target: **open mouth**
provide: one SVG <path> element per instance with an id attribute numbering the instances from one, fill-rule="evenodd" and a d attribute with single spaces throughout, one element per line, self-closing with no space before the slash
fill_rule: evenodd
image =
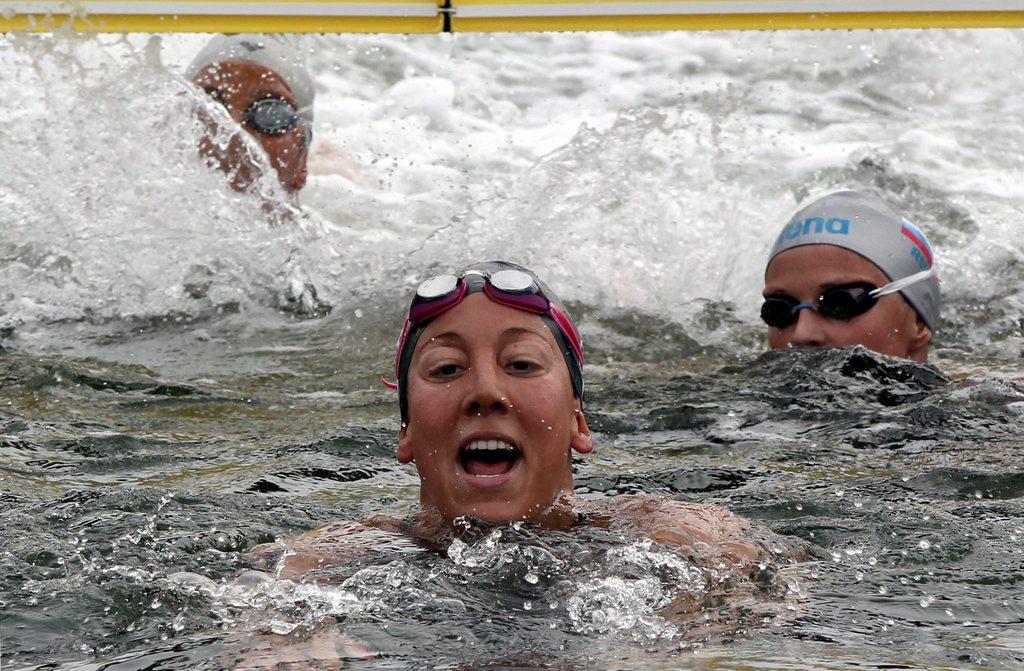
<path id="1" fill-rule="evenodd" d="M 521 457 L 519 449 L 515 446 L 502 440 L 490 439 L 486 440 L 473 440 L 461 448 L 459 458 L 462 468 L 467 474 L 478 477 L 490 477 L 495 478 L 510 472 Z"/>

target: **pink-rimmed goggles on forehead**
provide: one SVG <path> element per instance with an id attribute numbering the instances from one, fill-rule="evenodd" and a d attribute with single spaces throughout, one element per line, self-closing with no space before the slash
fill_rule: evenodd
<path id="1" fill-rule="evenodd" d="M 470 293 L 470 284 L 477 281 L 482 285 L 482 289 L 491 300 L 505 306 L 548 317 L 553 321 L 571 348 L 580 366 L 585 362 L 581 339 L 569 316 L 546 296 L 530 274 L 516 269 L 503 269 L 491 274 L 481 270 L 469 269 L 458 275 L 448 274 L 431 277 L 419 285 L 397 345 L 394 367 L 396 377 L 400 378 L 401 359 L 411 332 L 416 327 L 436 317 L 457 305 Z"/>

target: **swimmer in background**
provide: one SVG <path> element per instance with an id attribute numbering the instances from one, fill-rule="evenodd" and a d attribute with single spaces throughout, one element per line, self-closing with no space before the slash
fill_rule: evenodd
<path id="1" fill-rule="evenodd" d="M 306 185 L 308 156 L 312 137 L 314 86 L 304 60 L 296 50 L 288 46 L 278 37 L 267 35 L 240 34 L 214 36 L 195 57 L 184 73 L 187 78 L 224 106 L 235 121 L 260 143 L 284 190 L 294 197 Z M 200 142 L 200 154 L 211 164 L 231 176 L 231 187 L 238 191 L 246 191 L 259 177 L 258 166 L 239 137 L 232 137 L 224 148 L 208 135 Z"/>
<path id="2" fill-rule="evenodd" d="M 457 273 L 437 276 L 422 283 L 413 298 L 397 349 L 395 368 L 402 424 L 398 438 L 397 460 L 415 464 L 420 480 L 420 511 L 407 519 L 380 516 L 358 523 L 335 523 L 288 541 L 258 546 L 251 551 L 258 565 L 286 579 L 331 579 L 330 567 L 383 545 L 416 547 L 411 541 L 441 543 L 463 528 L 525 521 L 551 530 L 566 530 L 580 524 L 609 529 L 633 540 L 648 538 L 668 546 L 702 566 L 731 566 L 743 573 L 766 561 L 802 559 L 803 554 L 769 531 L 718 506 L 688 503 L 647 495 L 626 495 L 587 501 L 573 494 L 572 454 L 587 455 L 595 448 L 584 412 L 583 348 L 576 328 L 557 296 L 534 274 L 509 262 L 495 261 L 474 264 Z M 697 604 L 679 605 L 680 612 L 692 612 Z"/>
<path id="3" fill-rule="evenodd" d="M 888 355 L 925 363 L 939 317 L 940 289 L 932 250 L 924 234 L 873 194 L 845 189 L 828 194 L 803 205 L 783 228 L 770 252 L 766 269 L 761 316 L 769 328 L 768 338 L 771 349 L 794 347 L 843 347 L 858 345 Z"/>

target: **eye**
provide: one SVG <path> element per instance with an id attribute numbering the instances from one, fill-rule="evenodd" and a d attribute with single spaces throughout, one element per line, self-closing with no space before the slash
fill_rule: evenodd
<path id="1" fill-rule="evenodd" d="M 538 364 L 531 360 L 527 359 L 516 359 L 509 363 L 508 367 L 512 372 L 521 373 L 525 373 L 532 372 L 540 368 Z"/>
<path id="2" fill-rule="evenodd" d="M 462 367 L 455 363 L 444 363 L 433 367 L 429 370 L 431 377 L 439 378 L 448 378 L 453 377 L 459 373 L 462 369 Z"/>

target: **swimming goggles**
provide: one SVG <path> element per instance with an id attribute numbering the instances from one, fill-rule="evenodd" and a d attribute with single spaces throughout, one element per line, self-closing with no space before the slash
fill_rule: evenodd
<path id="1" fill-rule="evenodd" d="M 565 338 L 581 367 L 584 362 L 583 348 L 579 334 L 567 314 L 546 297 L 542 290 L 528 273 L 513 269 L 505 269 L 492 273 L 470 269 L 457 276 L 449 274 L 432 277 L 419 285 L 397 345 L 395 364 L 395 376 L 400 379 L 400 362 L 408 339 L 413 328 L 436 317 L 457 305 L 470 293 L 471 283 L 476 288 L 482 285 L 482 289 L 491 300 L 499 304 L 550 318 Z M 388 386 L 394 385 L 385 381 Z"/>
<path id="2" fill-rule="evenodd" d="M 298 123 L 299 117 L 295 108 L 286 100 L 279 98 L 268 98 L 254 101 L 245 111 L 242 118 L 245 123 L 255 131 L 268 135 L 283 135 Z"/>
<path id="3" fill-rule="evenodd" d="M 249 127 L 262 134 L 274 136 L 285 134 L 300 121 L 299 111 L 283 98 L 265 98 L 254 102 L 243 112 L 242 121 Z M 228 104 L 222 98 L 216 89 L 207 89 L 207 93 L 215 100 L 228 108 Z M 311 143 L 312 139 L 312 129 L 307 126 L 304 130 L 307 148 Z"/>
<path id="4" fill-rule="evenodd" d="M 791 296 L 784 294 L 776 294 L 768 296 L 762 305 L 760 314 L 762 319 L 768 326 L 780 329 L 785 329 L 797 322 L 801 311 L 807 309 L 813 310 L 828 318 L 844 321 L 849 321 L 871 310 L 876 304 L 880 297 L 897 292 L 916 283 L 929 279 L 935 275 L 934 267 L 890 283 L 880 288 L 868 282 L 855 282 L 825 289 L 813 303 L 801 303 Z"/>

